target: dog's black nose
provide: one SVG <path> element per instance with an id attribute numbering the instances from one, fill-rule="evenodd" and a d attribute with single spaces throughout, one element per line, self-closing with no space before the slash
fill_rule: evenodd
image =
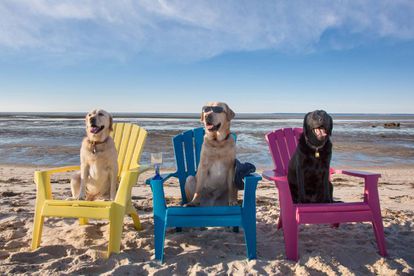
<path id="1" fill-rule="evenodd" d="M 91 125 L 95 125 L 96 123 L 96 119 L 97 118 L 93 117 L 89 119 Z"/>
<path id="2" fill-rule="evenodd" d="M 207 115 L 206 119 L 206 123 L 211 125 L 212 123 L 213 125 L 213 118 L 212 114 L 208 114 L 210 115 Z"/>

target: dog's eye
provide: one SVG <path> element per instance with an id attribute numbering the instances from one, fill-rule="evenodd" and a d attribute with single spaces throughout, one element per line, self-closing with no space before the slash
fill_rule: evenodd
<path id="1" fill-rule="evenodd" d="M 98 113 L 99 116 L 104 116 L 104 114 L 102 113 Z"/>

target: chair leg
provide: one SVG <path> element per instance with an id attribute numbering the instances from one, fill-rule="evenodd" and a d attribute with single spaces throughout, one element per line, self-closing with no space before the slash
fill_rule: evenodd
<path id="1" fill-rule="evenodd" d="M 379 252 L 381 256 L 386 257 L 387 255 L 386 247 L 385 242 L 384 232 L 383 225 L 381 217 L 374 217 L 374 219 L 372 222 L 372 224 L 376 239 Z"/>
<path id="2" fill-rule="evenodd" d="M 41 239 L 43 226 L 44 221 L 44 217 L 39 214 L 36 212 L 34 220 L 34 224 L 33 228 L 32 239 L 31 249 L 34 250 L 40 246 Z"/>
<path id="3" fill-rule="evenodd" d="M 124 212 L 120 210 L 116 210 L 121 208 L 112 207 L 114 208 L 111 208 L 111 212 L 109 220 L 110 222 L 110 229 L 108 246 L 107 257 L 109 258 L 110 254 L 113 253 L 118 253 L 120 252 L 120 248 L 122 235 L 123 226 Z"/>
<path id="4" fill-rule="evenodd" d="M 286 219 L 283 222 L 283 232 L 285 243 L 285 247 L 286 255 L 287 259 L 295 261 L 299 260 L 298 259 L 298 225 L 294 218 L 290 219 Z"/>
<path id="5" fill-rule="evenodd" d="M 256 222 L 255 220 L 251 223 L 244 223 L 244 226 L 243 224 L 245 238 L 247 253 L 247 257 L 249 260 L 254 259 L 256 259 Z"/>
<path id="6" fill-rule="evenodd" d="M 127 214 L 131 216 L 132 220 L 133 220 L 134 228 L 138 231 L 142 230 L 142 228 L 138 214 L 138 213 L 134 206 L 133 207 L 131 200 L 128 204 L 128 209 Z"/>
<path id="7" fill-rule="evenodd" d="M 164 252 L 164 244 L 165 240 L 166 228 L 165 222 L 162 218 L 156 217 L 154 217 L 154 239 L 155 255 L 155 259 L 160 261 L 161 263 L 163 262 Z"/>
<path id="8" fill-rule="evenodd" d="M 88 218 L 79 218 L 79 225 L 87 225 L 89 222 Z"/>

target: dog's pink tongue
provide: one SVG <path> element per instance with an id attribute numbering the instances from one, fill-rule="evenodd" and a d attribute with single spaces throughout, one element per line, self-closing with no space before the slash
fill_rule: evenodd
<path id="1" fill-rule="evenodd" d="M 215 127 L 213 126 L 215 125 L 210 124 L 212 125 L 206 125 L 207 129 L 209 130 Z"/>
<path id="2" fill-rule="evenodd" d="M 99 130 L 99 128 L 97 127 L 91 127 L 90 131 L 92 131 L 90 132 L 96 134 Z"/>
<path id="3" fill-rule="evenodd" d="M 325 137 L 327 134 L 325 129 L 323 128 L 316 128 L 315 130 L 315 134 L 319 137 Z"/>

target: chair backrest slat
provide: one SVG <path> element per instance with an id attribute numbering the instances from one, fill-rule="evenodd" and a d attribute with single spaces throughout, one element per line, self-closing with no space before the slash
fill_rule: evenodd
<path id="1" fill-rule="evenodd" d="M 294 129 L 290 128 L 285 128 L 284 131 L 284 135 L 286 140 L 289 157 L 289 159 L 292 157 L 295 151 L 297 146 L 296 139 L 294 131 Z"/>
<path id="2" fill-rule="evenodd" d="M 303 133 L 303 129 L 301 128 L 294 128 L 294 131 L 296 139 L 295 141 L 296 145 L 297 145 L 301 135 Z"/>
<path id="3" fill-rule="evenodd" d="M 118 154 L 118 168 L 119 172 L 122 172 L 123 170 L 124 160 L 126 153 L 128 149 L 128 143 L 129 143 L 132 126 L 131 124 L 125 124 L 123 130 L 122 134 L 121 143 L 118 149 L 117 148 Z"/>
<path id="4" fill-rule="evenodd" d="M 280 131 L 282 132 L 277 132 L 276 138 L 276 142 L 278 146 L 279 154 L 283 168 L 283 172 L 287 172 L 288 168 L 288 164 L 290 159 L 288 152 L 288 148 L 286 138 L 284 134 L 284 131 Z"/>
<path id="5" fill-rule="evenodd" d="M 134 146 L 132 157 L 129 163 L 129 167 L 128 169 L 134 168 L 134 167 L 138 166 L 140 158 L 144 148 L 144 143 L 146 139 L 148 133 L 147 132 L 145 129 L 140 127 L 136 125 L 134 125 L 134 129 L 137 129 L 137 137 L 135 147 Z"/>
<path id="6" fill-rule="evenodd" d="M 193 130 L 190 130 L 183 133 L 183 143 L 185 155 L 184 154 L 185 159 L 187 176 L 191 175 L 195 175 L 196 170 L 195 165 L 195 161 L 194 134 Z"/>
<path id="7" fill-rule="evenodd" d="M 298 141 L 302 133 L 302 128 L 284 128 L 271 132 L 266 135 L 266 140 L 268 144 L 274 163 L 275 169 L 278 173 L 287 174 L 289 162 L 295 151 L 298 144 Z"/>
<path id="8" fill-rule="evenodd" d="M 283 130 L 277 130 L 269 133 L 265 136 L 271 153 L 273 162 L 274 162 L 275 170 L 280 173 L 284 173 L 282 161 L 281 156 L 280 158 L 279 152 L 276 135 L 277 137 L 277 132 L 281 131 Z"/>
<path id="9" fill-rule="evenodd" d="M 197 169 L 200 161 L 201 151 L 201 150 L 204 140 L 204 135 L 205 133 L 204 128 L 198 128 L 194 129 L 194 141 L 195 149 L 196 163 L 196 167 Z"/>
<path id="10" fill-rule="evenodd" d="M 116 149 L 118 150 L 120 146 L 122 140 L 123 129 L 125 124 L 123 123 L 116 123 L 118 124 L 113 124 L 113 131 L 111 134 L 112 137 L 114 141 Z"/>
<path id="11" fill-rule="evenodd" d="M 136 125 L 128 123 L 115 123 L 113 126 L 113 132 L 109 135 L 113 138 L 118 155 L 118 176 L 122 175 L 122 172 L 138 166 L 138 163 L 142 153 L 143 147 L 144 142 L 148 132 L 144 129 Z"/>

